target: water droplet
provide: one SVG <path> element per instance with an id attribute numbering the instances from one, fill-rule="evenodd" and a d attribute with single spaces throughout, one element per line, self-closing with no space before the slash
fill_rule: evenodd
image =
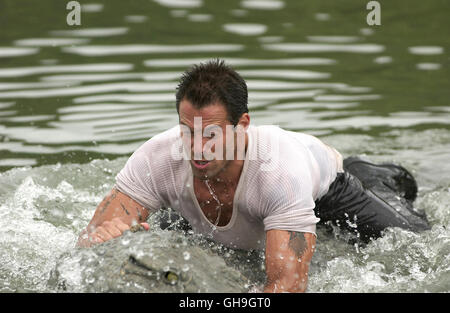
<path id="1" fill-rule="evenodd" d="M 183 255 L 184 260 L 189 260 L 190 258 L 190 253 L 186 251 L 185 252 L 184 250 Z"/>

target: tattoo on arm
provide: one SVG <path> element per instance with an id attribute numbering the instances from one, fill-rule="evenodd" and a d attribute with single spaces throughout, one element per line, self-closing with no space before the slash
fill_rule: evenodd
<path id="1" fill-rule="evenodd" d="M 101 213 L 105 213 L 104 212 L 108 207 L 111 202 L 111 201 L 115 199 L 117 194 L 117 191 L 114 189 L 111 195 L 103 200 L 104 201 L 106 202 L 102 205 L 101 209 Z"/>
<path id="2" fill-rule="evenodd" d="M 138 207 L 135 207 L 135 209 L 136 209 L 139 220 L 140 221 L 142 221 L 142 216 Z"/>
<path id="3" fill-rule="evenodd" d="M 289 241 L 289 246 L 295 253 L 297 257 L 301 257 L 306 250 L 307 249 L 307 245 L 305 237 L 303 232 L 299 232 L 289 231 L 290 236 Z"/>
<path id="4" fill-rule="evenodd" d="M 123 204 L 122 203 L 121 201 L 120 204 L 120 205 L 127 215 L 131 215 L 130 214 Z"/>

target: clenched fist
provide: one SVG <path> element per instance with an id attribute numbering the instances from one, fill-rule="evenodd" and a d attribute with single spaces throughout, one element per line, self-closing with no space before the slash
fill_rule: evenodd
<path id="1" fill-rule="evenodd" d="M 101 243 L 120 236 L 122 235 L 124 231 L 134 228 L 134 225 L 141 225 L 145 230 L 149 230 L 149 224 L 145 222 L 149 215 L 148 209 L 146 209 L 137 202 L 125 194 L 116 189 L 112 189 L 111 191 L 98 206 L 91 221 L 84 231 L 82 231 L 77 242 L 77 246 L 84 247 L 89 247 L 95 244 Z"/>
<path id="2" fill-rule="evenodd" d="M 130 225 L 126 224 L 119 218 L 114 218 L 110 221 L 105 221 L 91 232 L 86 230 L 82 233 L 80 237 L 77 245 L 83 247 L 89 247 L 95 244 L 99 244 L 117 237 L 121 236 L 125 231 L 130 230 Z M 136 225 L 141 225 L 145 230 L 149 230 L 149 223 L 141 223 Z"/>

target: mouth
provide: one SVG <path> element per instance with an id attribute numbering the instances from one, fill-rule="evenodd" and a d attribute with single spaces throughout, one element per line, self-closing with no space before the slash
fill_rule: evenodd
<path id="1" fill-rule="evenodd" d="M 201 170 L 206 168 L 210 163 L 211 161 L 194 160 L 192 160 L 192 163 L 196 168 Z"/>

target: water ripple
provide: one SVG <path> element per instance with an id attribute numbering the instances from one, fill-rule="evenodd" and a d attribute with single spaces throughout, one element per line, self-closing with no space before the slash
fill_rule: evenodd
<path id="1" fill-rule="evenodd" d="M 134 66 L 132 64 L 124 63 L 99 63 L 97 64 L 84 64 L 62 65 L 35 66 L 31 67 L 0 68 L 0 77 L 19 77 L 31 75 L 50 73 L 83 72 L 102 72 L 125 71 L 132 70 Z"/>
<path id="2" fill-rule="evenodd" d="M 14 41 L 14 44 L 18 46 L 28 46 L 49 47 L 63 46 L 74 45 L 85 44 L 89 42 L 89 39 L 79 38 L 25 38 L 27 39 L 22 39 Z"/>
<path id="3" fill-rule="evenodd" d="M 191 14 L 187 17 L 189 21 L 196 22 L 208 22 L 212 20 L 213 18 L 213 16 L 209 14 Z"/>
<path id="4" fill-rule="evenodd" d="M 384 45 L 374 44 L 356 44 L 348 45 L 340 44 L 342 45 L 334 44 L 319 44 L 297 43 L 279 43 L 275 44 L 264 44 L 262 48 L 269 50 L 289 52 L 305 52 L 309 53 L 330 52 L 338 52 L 361 53 L 378 53 L 384 51 L 385 49 Z"/>
<path id="5" fill-rule="evenodd" d="M 135 72 L 131 73 L 119 73 L 97 74 L 84 74 L 62 75 L 58 75 L 42 76 L 39 78 L 43 81 L 65 81 L 88 82 L 112 81 L 123 80 L 138 79 L 142 79 L 146 81 L 162 81 L 179 79 L 180 75 L 180 72 L 152 72 L 138 73 Z"/>
<path id="6" fill-rule="evenodd" d="M 14 105 L 16 103 L 14 102 L 0 102 L 0 109 L 2 109 L 10 107 Z"/>
<path id="7" fill-rule="evenodd" d="M 195 8 L 200 7 L 204 4 L 202 0 L 152 0 L 155 2 L 163 6 L 171 8 Z"/>
<path id="8" fill-rule="evenodd" d="M 229 64 L 236 67 L 239 66 L 282 66 L 305 65 L 329 65 L 337 63 L 335 60 L 327 58 L 295 58 L 273 59 L 257 59 L 235 58 L 231 58 L 225 57 L 221 59 L 223 59 Z M 208 61 L 208 58 L 199 58 L 187 59 L 177 58 L 175 59 L 153 59 L 144 61 L 144 65 L 151 67 L 187 67 L 204 62 Z"/>
<path id="9" fill-rule="evenodd" d="M 70 86 L 75 85 L 78 83 L 76 82 L 52 81 L 54 82 L 24 82 L 14 83 L 4 82 L 0 82 L 0 90 L 10 90 L 26 88 L 26 89 L 41 88 L 62 87 L 66 87 Z M 0 107 L 1 109 L 1 104 Z"/>
<path id="10" fill-rule="evenodd" d="M 141 94 L 107 94 L 75 98 L 73 103 L 86 103 L 112 101 L 126 102 L 130 103 L 137 102 L 175 102 L 175 97 L 174 93 L 143 93 Z M 286 99 L 310 97 L 314 97 L 323 92 L 322 90 L 310 90 L 306 91 L 297 91 L 275 92 L 249 92 L 249 103 L 253 100 L 273 100 Z"/>
<path id="11" fill-rule="evenodd" d="M 251 36 L 260 35 L 266 32 L 267 30 L 267 26 L 262 24 L 238 23 L 234 23 L 236 24 L 225 24 L 223 25 L 223 29 L 228 32 L 233 33 L 244 36 Z"/>
<path id="12" fill-rule="evenodd" d="M 277 0 L 244 0 L 242 1 L 241 2 L 241 6 L 247 9 L 272 10 L 278 10 L 284 8 L 285 5 L 283 1 Z"/>
<path id="13" fill-rule="evenodd" d="M 351 36 L 307 36 L 308 40 L 313 42 L 330 43 L 350 43 L 354 42 L 361 41 L 361 37 Z"/>
<path id="14" fill-rule="evenodd" d="M 125 27 L 111 27 L 107 28 L 86 28 L 70 30 L 60 30 L 50 31 L 50 35 L 61 36 L 68 36 L 91 37 L 105 37 L 123 35 L 127 33 L 129 29 Z"/>
<path id="15" fill-rule="evenodd" d="M 274 78 L 295 79 L 319 79 L 328 78 L 332 75 L 328 73 L 302 70 L 284 70 L 280 69 L 266 70 L 257 70 L 240 70 L 240 74 L 245 77 L 270 77 Z"/>
<path id="16" fill-rule="evenodd" d="M 99 3 L 89 3 L 87 4 L 82 4 L 81 7 L 82 12 L 89 13 L 95 13 L 103 11 L 104 5 Z"/>
<path id="17" fill-rule="evenodd" d="M 5 98 L 42 98 L 51 97 L 70 96 L 117 91 L 141 92 L 144 91 L 162 91 L 175 90 L 176 86 L 176 83 L 133 83 L 118 83 L 94 85 L 75 87 L 70 87 L 53 89 L 31 90 L 22 90 L 15 92 L 0 92 L 0 99 Z M 0 88 L 1 90 L 1 83 Z"/>
<path id="18" fill-rule="evenodd" d="M 240 51 L 244 49 L 244 45 L 234 44 L 208 44 L 186 45 L 156 45 L 136 44 L 129 44 L 125 45 L 108 45 L 98 46 L 92 45 L 88 46 L 68 47 L 62 48 L 63 52 L 86 56 L 97 56 L 120 55 L 144 54 L 155 53 L 186 53 L 209 52 L 225 52 Z"/>
<path id="19" fill-rule="evenodd" d="M 444 48 L 439 46 L 416 46 L 412 47 L 409 47 L 408 50 L 411 54 L 424 55 L 438 55 L 443 53 L 444 52 Z"/>
<path id="20" fill-rule="evenodd" d="M 8 47 L 0 47 L 0 57 L 13 57 L 30 55 L 35 54 L 39 52 L 39 48 L 26 48 Z"/>
<path id="21" fill-rule="evenodd" d="M 437 70 L 441 68 L 441 64 L 437 63 L 418 63 L 417 65 L 416 63 L 416 68 L 420 70 Z"/>

